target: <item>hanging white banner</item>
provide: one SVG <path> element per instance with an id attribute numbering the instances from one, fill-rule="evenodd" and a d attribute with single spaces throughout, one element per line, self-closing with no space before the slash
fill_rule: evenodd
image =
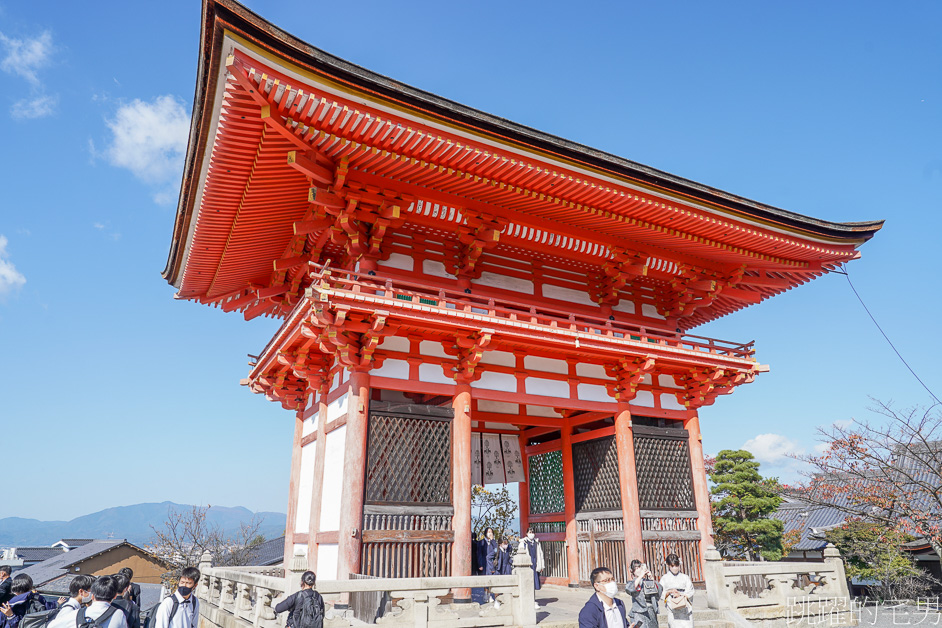
<path id="1" fill-rule="evenodd" d="M 505 483 L 503 459 L 501 448 L 500 438 L 498 434 L 482 434 L 482 444 L 483 478 L 485 484 L 500 484 Z"/>
<path id="2" fill-rule="evenodd" d="M 517 482 L 525 482 L 525 477 L 519 443 L 519 438 L 507 435 L 500 435 L 503 457 L 506 483 Z"/>
<path id="3" fill-rule="evenodd" d="M 482 464 L 481 433 L 471 433 L 471 481 L 472 485 L 482 485 Z"/>

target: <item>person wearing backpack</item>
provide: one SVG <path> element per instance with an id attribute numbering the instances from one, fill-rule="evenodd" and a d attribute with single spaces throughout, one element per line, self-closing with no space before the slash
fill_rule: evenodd
<path id="1" fill-rule="evenodd" d="M 0 607 L 0 628 L 17 628 L 23 617 L 28 614 L 41 612 L 55 608 L 55 602 L 47 602 L 43 596 L 33 591 L 34 585 L 30 575 L 20 573 L 12 579 L 11 590 L 13 596 L 8 602 Z"/>
<path id="2" fill-rule="evenodd" d="M 118 592 L 118 587 L 113 577 L 105 575 L 96 579 L 91 588 L 92 600 L 91 605 L 79 609 L 75 617 L 75 628 L 128 628 L 125 616 L 120 608 L 111 604 Z"/>
<path id="3" fill-rule="evenodd" d="M 112 605 L 119 607 L 125 615 L 126 620 L 129 628 L 141 628 L 140 611 L 138 605 L 126 598 L 130 585 L 130 580 L 122 573 L 120 572 L 112 577 L 115 581 L 118 593 L 112 602 Z"/>
<path id="4" fill-rule="evenodd" d="M 163 600 L 157 610 L 148 622 L 147 628 L 196 628 L 199 621 L 199 602 L 195 595 L 195 589 L 200 577 L 199 569 L 192 567 L 186 567 L 181 572 L 177 589 L 174 593 Z"/>
<path id="5" fill-rule="evenodd" d="M 123 575 L 128 578 L 129 586 L 128 590 L 123 597 L 140 607 L 141 601 L 141 590 L 140 585 L 133 583 L 133 570 L 125 566 L 124 568 L 120 569 L 118 573 Z"/>
<path id="6" fill-rule="evenodd" d="M 75 624 L 75 618 L 78 611 L 84 606 L 90 604 L 92 600 L 91 589 L 95 579 L 88 575 L 78 575 L 73 578 L 69 585 L 70 598 L 60 607 L 54 617 L 47 623 L 47 628 L 72 628 Z"/>
<path id="7" fill-rule="evenodd" d="M 290 612 L 285 624 L 289 628 L 323 628 L 325 609 L 323 600 L 319 593 L 313 589 L 316 581 L 316 574 L 311 571 L 305 571 L 301 577 L 301 590 L 289 596 L 284 600 L 278 603 L 275 608 L 275 613 Z"/>

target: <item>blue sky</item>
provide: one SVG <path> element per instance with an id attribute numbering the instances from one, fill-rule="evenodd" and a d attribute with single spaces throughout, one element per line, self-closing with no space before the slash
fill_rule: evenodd
<path id="1" fill-rule="evenodd" d="M 199 2 L 0 2 L 0 438 L 8 483 L 0 515 L 64 520 L 109 506 L 164 500 L 285 511 L 293 417 L 237 384 L 248 371 L 246 354 L 258 352 L 278 325 L 172 299 L 174 292 L 158 275 L 166 262 L 195 83 L 200 19 Z M 310 3 L 252 1 L 251 9 L 316 46 L 373 70 L 468 105 L 725 190 L 800 213 L 835 221 L 886 218 L 887 224 L 849 268 L 854 284 L 899 349 L 935 393 L 942 395 L 937 358 L 942 348 L 933 326 L 941 305 L 936 257 L 942 195 L 942 5 L 934 2 L 837 2 L 409 3 L 363 2 L 320 10 Z M 929 397 L 899 362 L 856 301 L 843 276 L 832 275 L 695 331 L 730 340 L 756 340 L 759 358 L 773 370 L 701 412 L 707 452 L 750 445 L 767 471 L 791 478 L 797 469 L 783 454 L 815 451 L 815 427 L 868 416 L 869 396 L 904 405 L 928 403 Z"/>

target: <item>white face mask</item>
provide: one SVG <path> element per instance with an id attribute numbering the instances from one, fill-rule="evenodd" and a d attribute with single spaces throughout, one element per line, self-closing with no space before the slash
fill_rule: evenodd
<path id="1" fill-rule="evenodd" d="M 88 595 L 80 598 L 80 600 L 79 600 L 81 604 L 87 604 L 91 602 L 92 598 L 91 594 Z"/>
<path id="2" fill-rule="evenodd" d="M 605 594 L 609 597 L 613 598 L 617 595 L 618 591 L 618 586 L 616 582 L 612 581 L 605 584 Z"/>
<path id="3" fill-rule="evenodd" d="M 527 535 L 527 537 L 528 539 L 532 540 L 535 538 L 535 534 L 533 532 L 529 532 Z"/>

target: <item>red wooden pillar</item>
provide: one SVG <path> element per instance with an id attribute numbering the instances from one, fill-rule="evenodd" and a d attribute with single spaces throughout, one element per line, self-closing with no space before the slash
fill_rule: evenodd
<path id="1" fill-rule="evenodd" d="M 471 388 L 469 383 L 458 383 L 453 401 L 454 418 L 452 424 L 452 468 L 453 488 L 452 497 L 454 512 L 452 522 L 454 537 L 452 548 L 452 576 L 470 576 L 472 563 L 471 558 L 471 421 L 470 413 L 471 401 Z M 453 595 L 456 602 L 471 602 L 471 591 L 467 588 L 453 590 Z"/>
<path id="2" fill-rule="evenodd" d="M 294 548 L 298 503 L 299 498 L 301 451 L 301 442 L 303 426 L 303 410 L 297 410 L 292 449 L 292 458 L 289 485 L 289 497 L 286 527 L 284 555 L 284 567 L 286 571 L 290 568 L 291 559 L 294 555 Z"/>
<path id="3" fill-rule="evenodd" d="M 308 568 L 316 572 L 318 551 L 317 534 L 320 530 L 320 520 L 323 497 L 323 484 L 325 463 L 324 459 L 326 454 L 327 392 L 328 386 L 324 385 L 318 393 L 318 410 L 316 418 L 317 427 L 316 429 L 314 479 L 309 526 L 308 557 Z"/>
<path id="4" fill-rule="evenodd" d="M 626 549 L 626 562 L 636 558 L 644 561 L 644 550 L 643 546 L 633 437 L 629 405 L 627 401 L 619 401 L 615 418 L 615 430 L 616 442 L 619 464 L 619 474 Z"/>
<path id="5" fill-rule="evenodd" d="M 694 493 L 698 515 L 698 528 L 701 534 L 700 551 L 701 573 L 705 573 L 705 558 L 707 548 L 713 545 L 710 495 L 705 471 L 702 436 L 700 429 L 699 418 L 696 411 L 691 411 L 684 425 L 688 432 L 689 446 Z"/>
<path id="6" fill-rule="evenodd" d="M 525 436 L 520 436 L 519 441 L 521 456 L 523 464 L 524 478 L 518 485 L 519 514 L 520 532 L 521 537 L 526 534 L 529 524 L 529 485 L 527 480 L 529 476 L 528 457 L 526 453 L 527 439 Z"/>
<path id="7" fill-rule="evenodd" d="M 571 424 L 567 420 L 561 431 L 561 444 L 564 498 L 564 511 L 566 527 L 566 547 L 568 579 L 570 587 L 577 587 L 579 583 L 579 574 L 577 530 L 575 503 L 572 446 L 571 438 L 572 434 Z"/>
<path id="8" fill-rule="evenodd" d="M 342 493 L 338 547 L 338 579 L 348 579 L 350 573 L 360 573 L 362 536 L 363 506 L 365 495 L 365 469 L 367 453 L 367 432 L 370 391 L 370 376 L 368 370 L 358 369 L 351 372 L 349 382 L 348 410 L 346 423 L 343 470 L 344 481 Z"/>

